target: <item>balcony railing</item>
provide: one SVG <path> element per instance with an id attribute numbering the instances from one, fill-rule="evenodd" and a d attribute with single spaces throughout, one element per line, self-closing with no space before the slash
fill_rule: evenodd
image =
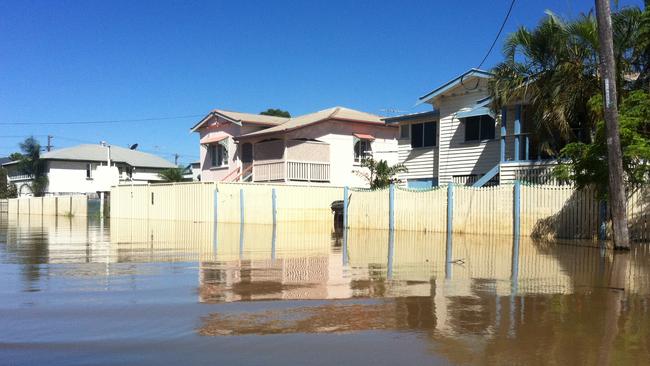
<path id="1" fill-rule="evenodd" d="M 34 177 L 34 175 L 26 174 L 10 174 L 7 178 L 11 181 L 28 180 L 32 180 Z"/>
<path id="2" fill-rule="evenodd" d="M 321 162 L 290 161 L 281 161 L 265 163 L 253 163 L 253 181 L 257 182 L 272 181 L 295 181 L 318 182 L 330 182 L 330 164 Z"/>

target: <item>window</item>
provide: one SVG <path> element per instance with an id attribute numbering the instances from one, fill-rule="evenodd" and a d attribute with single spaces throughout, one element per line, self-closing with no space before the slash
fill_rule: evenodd
<path id="1" fill-rule="evenodd" d="M 361 162 L 362 159 L 370 155 L 371 149 L 371 141 L 369 140 L 359 140 L 355 143 L 354 148 L 354 161 L 357 162 Z"/>
<path id="2" fill-rule="evenodd" d="M 400 139 L 408 139 L 410 136 L 410 125 L 400 125 Z"/>
<path id="3" fill-rule="evenodd" d="M 487 115 L 480 115 L 482 116 L 477 116 L 465 118 L 465 141 L 478 141 L 494 139 L 495 137 L 495 120 L 491 116 Z"/>
<path id="4" fill-rule="evenodd" d="M 211 167 L 218 167 L 227 166 L 228 162 L 228 153 L 226 149 L 223 145 L 219 144 L 211 144 L 208 148 L 208 152 L 210 157 L 211 163 Z"/>
<path id="5" fill-rule="evenodd" d="M 426 123 L 410 124 L 411 140 L 411 147 L 414 148 L 427 147 L 431 147 L 436 145 L 437 137 L 437 124 L 434 122 L 430 122 Z"/>
<path id="6" fill-rule="evenodd" d="M 86 165 L 86 179 L 92 179 L 92 164 L 88 163 Z"/>

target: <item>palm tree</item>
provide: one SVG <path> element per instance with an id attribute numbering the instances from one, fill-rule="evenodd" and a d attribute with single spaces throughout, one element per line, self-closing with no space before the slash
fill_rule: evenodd
<path id="1" fill-rule="evenodd" d="M 33 176 L 30 188 L 34 196 L 42 196 L 46 189 L 48 182 L 47 176 L 45 174 L 45 162 L 40 159 L 41 144 L 32 136 L 27 138 L 21 143 L 19 145 L 22 152 L 21 154 L 12 154 L 12 157 L 19 158 L 18 169 L 24 174 Z"/>
<path id="2" fill-rule="evenodd" d="M 184 180 L 183 173 L 183 169 L 179 167 L 175 167 L 177 168 L 169 168 L 162 171 L 158 174 L 160 178 L 162 178 L 164 182 L 180 182 Z"/>
<path id="3" fill-rule="evenodd" d="M 541 141 L 541 146 L 547 153 L 556 154 L 566 142 L 575 140 L 589 142 L 593 139 L 597 119 L 590 112 L 590 100 L 601 92 L 598 65 L 598 34 L 596 20 L 592 14 L 587 14 L 568 22 L 548 11 L 537 27 L 531 30 L 522 27 L 508 36 L 504 44 L 504 60 L 493 69 L 494 76 L 489 86 L 493 101 L 493 109 L 497 110 L 506 105 L 523 101 L 527 104 L 526 112 L 536 124 L 535 129 Z M 638 8 L 628 8 L 615 13 L 613 17 L 616 52 L 621 84 L 625 82 L 623 76 L 629 74 L 634 68 L 633 50 L 636 46 L 638 24 L 642 15 Z"/>
<path id="4" fill-rule="evenodd" d="M 397 174 L 407 172 L 407 168 L 402 164 L 398 164 L 391 166 L 388 165 L 387 161 L 383 160 L 377 161 L 370 157 L 362 159 L 361 164 L 361 168 L 367 168 L 367 171 L 357 171 L 357 173 L 369 183 L 371 189 L 382 189 L 387 187 L 391 184 L 400 182 L 396 176 Z"/>

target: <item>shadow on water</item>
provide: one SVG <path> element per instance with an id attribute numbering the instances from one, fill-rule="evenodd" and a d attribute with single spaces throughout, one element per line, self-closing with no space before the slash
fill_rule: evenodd
<path id="1" fill-rule="evenodd" d="M 205 342 L 218 337 L 229 346 L 253 336 L 257 345 L 270 347 L 278 341 L 274 336 L 335 334 L 339 337 L 361 333 L 369 338 L 386 332 L 395 340 L 408 335 L 427 351 L 418 359 L 423 362 L 433 355 L 458 364 L 643 364 L 650 356 L 650 247 L 646 244 L 635 244 L 631 252 L 620 255 L 575 241 L 540 241 L 525 237 L 455 235 L 415 232 L 364 230 L 337 230 L 321 223 L 270 226 L 250 225 L 214 225 L 210 223 L 116 220 L 109 223 L 83 219 L 34 221 L 21 219 L 0 220 L 1 262 L 18 264 L 27 288 L 44 288 L 43 272 L 54 271 L 67 288 L 83 278 L 102 279 L 110 290 L 112 280 L 127 273 L 134 283 L 119 296 L 133 293 L 144 312 L 137 314 L 141 328 L 158 329 L 176 318 L 190 329 L 185 334 L 163 329 L 173 335 L 165 341 L 194 336 Z M 148 314 L 147 300 L 158 304 L 177 301 L 182 295 L 196 310 L 174 308 L 164 317 Z M 347 348 L 334 355 L 342 358 L 353 354 L 363 337 L 346 338 Z M 159 272 L 161 291 L 148 295 L 145 284 L 153 281 Z M 275 355 L 272 363 L 290 363 L 291 354 Z M 322 337 L 317 340 L 318 347 L 327 348 L 335 338 Z M 257 349 L 248 345 L 245 352 L 233 350 L 243 360 Z M 190 275 L 188 283 L 173 280 L 182 273 Z M 115 321 L 126 311 L 122 303 Z M 95 327 L 95 313 L 86 329 Z M 151 272 L 151 264 L 160 264 L 157 272 Z"/>

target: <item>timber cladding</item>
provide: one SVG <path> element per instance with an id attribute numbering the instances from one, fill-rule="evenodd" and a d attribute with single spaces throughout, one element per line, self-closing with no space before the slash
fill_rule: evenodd
<path id="1" fill-rule="evenodd" d="M 596 239 L 601 225 L 600 204 L 591 190 L 577 190 L 569 186 L 543 185 L 520 185 L 520 195 L 515 195 L 515 185 L 501 185 L 492 187 L 478 188 L 462 186 L 453 186 L 450 193 L 446 186 L 425 190 L 414 190 L 395 187 L 393 207 L 394 229 L 400 231 L 433 232 L 443 233 L 447 231 L 448 217 L 452 220 L 452 232 L 458 234 L 513 235 L 516 215 L 518 211 L 521 235 L 541 238 Z M 330 206 L 334 201 L 343 200 L 344 188 L 241 183 L 216 183 L 202 182 L 113 187 L 111 193 L 111 217 L 123 219 L 192 221 L 197 223 L 206 222 L 259 224 L 263 225 L 284 222 L 319 222 L 330 225 L 334 220 Z M 389 189 L 371 191 L 360 189 L 350 189 L 348 195 L 348 228 L 383 230 L 389 229 L 391 209 Z M 633 193 L 627 202 L 631 236 L 635 240 L 650 241 L 650 211 L 648 190 Z M 448 201 L 452 205 L 448 211 Z M 515 205 L 517 196 L 520 201 Z"/>

